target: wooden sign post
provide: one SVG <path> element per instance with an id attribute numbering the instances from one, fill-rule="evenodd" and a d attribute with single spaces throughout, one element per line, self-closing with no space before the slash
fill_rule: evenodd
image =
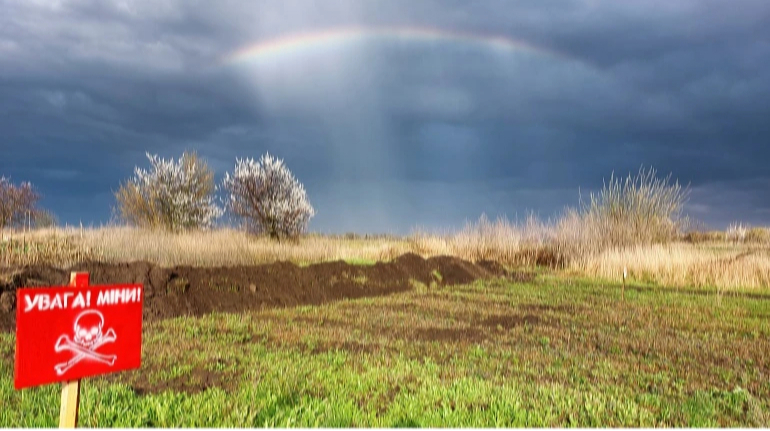
<path id="1" fill-rule="evenodd" d="M 73 428 L 77 427 L 79 407 L 79 401 L 80 379 L 68 381 L 63 383 L 61 400 L 59 424 L 59 428 Z M 78 288 L 87 287 L 89 284 L 89 274 L 85 273 L 71 272 L 69 286 Z"/>
<path id="2" fill-rule="evenodd" d="M 89 286 L 89 273 L 72 272 L 69 286 L 61 287 L 24 288 L 17 289 L 16 350 L 14 374 L 14 387 L 18 390 L 28 387 L 63 382 L 59 426 L 65 428 L 77 427 L 78 417 L 80 380 L 85 377 L 100 375 L 141 367 L 143 285 Z"/>

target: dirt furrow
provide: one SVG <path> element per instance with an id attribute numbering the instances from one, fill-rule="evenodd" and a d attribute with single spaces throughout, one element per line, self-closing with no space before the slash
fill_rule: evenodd
<path id="1" fill-rule="evenodd" d="M 165 268 L 146 262 L 111 264 L 90 262 L 63 269 L 46 266 L 36 266 L 12 269 L 0 287 L 0 331 L 15 331 L 15 289 L 20 287 L 57 286 L 67 284 L 70 271 L 89 271 L 92 285 L 131 283 L 140 283 L 145 286 L 144 315 L 145 320 L 170 318 L 183 315 L 198 316 L 215 311 L 226 312 L 238 312 L 266 307 L 279 307 L 321 303 L 348 298 L 386 295 L 411 289 L 413 280 L 426 284 L 434 282 L 440 285 L 464 284 L 480 279 L 511 277 L 521 280 L 524 275 L 507 273 L 500 265 L 493 262 L 472 263 L 452 257 L 443 256 L 425 259 L 415 254 L 406 254 L 390 262 L 371 265 L 353 265 L 340 261 L 321 263 L 303 267 L 286 262 L 252 266 L 218 267 L 213 268 L 184 266 Z"/>

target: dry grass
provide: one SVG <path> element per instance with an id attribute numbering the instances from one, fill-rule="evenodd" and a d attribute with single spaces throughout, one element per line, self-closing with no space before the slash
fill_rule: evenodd
<path id="1" fill-rule="evenodd" d="M 555 222 L 543 222 L 531 217 L 521 224 L 513 224 L 502 218 L 492 223 L 483 217 L 476 224 L 469 224 L 458 233 L 443 236 L 419 235 L 415 240 L 419 252 L 430 254 L 439 252 L 475 261 L 484 259 L 495 260 L 511 266 L 528 266 L 539 265 L 563 268 L 574 275 L 617 281 L 621 279 L 624 267 L 628 268 L 630 281 L 634 281 L 674 287 L 714 288 L 724 290 L 770 288 L 770 251 L 767 228 L 752 228 L 743 241 L 729 241 L 724 233 L 705 235 L 697 241 L 678 241 L 665 244 L 657 243 L 617 246 L 626 243 L 616 241 L 617 227 L 609 227 L 601 220 L 594 220 L 569 211 Z"/>
<path id="2" fill-rule="evenodd" d="M 684 243 L 675 243 L 666 245 L 639 246 L 627 249 L 611 250 L 576 260 L 571 264 L 570 269 L 575 272 L 590 277 L 619 281 L 622 276 L 623 268 L 627 266 L 630 280 L 675 287 L 716 288 L 725 291 L 748 288 L 757 289 L 770 287 L 770 249 L 746 246 L 714 245 L 696 245 Z"/>
<path id="3" fill-rule="evenodd" d="M 64 267 L 82 261 L 98 259 L 99 255 L 94 248 L 82 242 L 72 230 L 52 229 L 46 229 L 30 232 L 22 232 L 2 231 L 0 238 L 0 266 L 19 266 L 41 264 L 47 264 Z"/>
<path id="4" fill-rule="evenodd" d="M 756 228 L 748 228 L 746 235 L 745 242 L 755 244 L 770 245 L 770 229 L 764 228 L 754 227 Z"/>
<path id="5" fill-rule="evenodd" d="M 725 231 L 693 231 L 689 232 L 682 236 L 682 240 L 686 242 L 694 244 L 711 243 L 722 243 L 727 241 L 727 236 Z"/>
<path id="6" fill-rule="evenodd" d="M 476 223 L 468 223 L 460 230 L 456 232 L 440 234 L 424 232 L 419 232 L 413 235 L 410 240 L 416 253 L 424 255 L 453 255 L 470 261 L 493 260 L 511 266 L 555 266 L 562 260 L 558 254 L 558 248 L 555 244 L 556 232 L 553 225 L 530 216 L 522 223 L 514 223 L 502 217 L 492 222 L 483 215 Z"/>
<path id="7" fill-rule="evenodd" d="M 21 233 L 7 234 L 13 239 L 2 244 L 16 244 L 23 240 L 29 245 L 26 250 L 0 248 L 3 264 L 20 265 L 44 262 L 59 266 L 67 266 L 76 261 L 76 257 L 88 258 L 108 262 L 148 261 L 164 266 L 186 265 L 195 266 L 224 266 L 249 265 L 279 261 L 292 261 L 298 263 L 344 260 L 387 261 L 412 250 L 408 240 L 395 238 L 349 239 L 342 237 L 308 236 L 295 241 L 276 242 L 267 238 L 249 236 L 239 231 L 227 229 L 208 231 L 196 231 L 176 234 L 160 230 L 155 231 L 128 227 L 111 227 L 85 230 L 71 229 L 43 230 L 25 234 Z M 61 250 L 59 257 L 52 255 L 44 250 Z"/>
<path id="8" fill-rule="evenodd" d="M 389 260 L 410 251 L 408 242 L 396 239 L 348 239 L 317 236 L 308 236 L 295 241 L 278 242 L 264 237 L 251 237 L 237 230 L 221 230 L 180 234 L 146 231 L 130 228 L 112 228 L 87 231 L 83 238 L 84 246 L 99 247 L 102 260 L 112 262 L 143 260 L 154 262 L 164 266 L 184 265 L 201 266 L 222 266 L 249 265 L 279 261 L 291 261 L 299 263 L 339 260 L 359 260 L 382 261 Z"/>
<path id="9" fill-rule="evenodd" d="M 575 219 L 563 218 L 554 223 L 545 223 L 531 217 L 519 225 L 500 218 L 493 222 L 483 218 L 456 232 L 440 234 L 418 233 L 405 238 L 309 235 L 295 242 L 276 242 L 266 238 L 255 238 L 234 230 L 220 230 L 177 234 L 124 227 L 43 230 L 30 233 L 4 233 L 5 241 L 0 242 L 0 265 L 13 266 L 42 263 L 65 267 L 83 260 L 97 260 L 108 262 L 148 261 L 161 265 L 220 266 L 248 265 L 281 261 L 290 261 L 301 264 L 335 260 L 362 262 L 386 261 L 408 252 L 416 253 L 422 256 L 453 255 L 470 261 L 495 260 L 512 267 L 531 266 L 561 266 L 573 275 L 619 281 L 624 267 L 628 268 L 631 281 L 678 287 L 717 288 L 723 290 L 747 289 L 754 290 L 770 287 L 770 248 L 756 242 L 732 243 L 723 240 L 697 243 L 683 242 L 600 249 L 601 244 L 591 242 L 593 226 L 580 226 Z"/>

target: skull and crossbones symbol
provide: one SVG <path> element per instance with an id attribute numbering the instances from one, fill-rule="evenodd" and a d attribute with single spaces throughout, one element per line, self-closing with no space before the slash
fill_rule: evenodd
<path id="1" fill-rule="evenodd" d="M 74 336 L 71 340 L 66 334 L 59 337 L 55 345 L 55 352 L 69 351 L 75 354 L 69 361 L 55 365 L 55 370 L 58 375 L 62 375 L 79 362 L 85 359 L 89 359 L 107 364 L 111 366 L 115 363 L 117 355 L 105 355 L 95 352 L 98 348 L 105 344 L 114 342 L 117 338 L 113 328 L 103 331 L 104 323 L 104 316 L 98 310 L 86 310 L 79 315 L 75 320 L 74 325 Z"/>

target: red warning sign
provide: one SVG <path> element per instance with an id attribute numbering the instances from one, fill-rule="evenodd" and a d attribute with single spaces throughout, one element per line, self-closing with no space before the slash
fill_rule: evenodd
<path id="1" fill-rule="evenodd" d="M 109 286 L 27 288 L 17 289 L 16 347 L 14 384 L 16 389 L 64 381 L 71 381 L 86 377 L 139 368 L 141 362 L 143 285 L 113 285 Z"/>

